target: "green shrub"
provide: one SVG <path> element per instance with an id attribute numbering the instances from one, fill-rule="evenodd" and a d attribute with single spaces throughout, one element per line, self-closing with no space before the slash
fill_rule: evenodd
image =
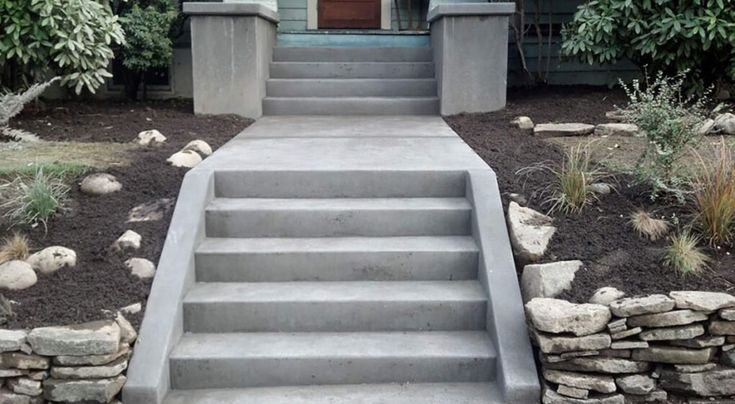
<path id="1" fill-rule="evenodd" d="M 698 246 L 699 239 L 690 233 L 685 231 L 677 235 L 672 236 L 669 245 L 665 248 L 663 264 L 672 269 L 682 276 L 695 275 L 699 275 L 705 270 L 710 259 Z"/>
<path id="2" fill-rule="evenodd" d="M 40 167 L 30 179 L 19 177 L 8 186 L 12 188 L 10 192 L 11 198 L 2 206 L 7 209 L 5 216 L 15 223 L 30 224 L 42 223 L 45 225 L 50 218 L 59 211 L 65 208 L 67 202 L 70 189 L 64 182 L 62 177 L 58 175 L 45 173 Z"/>
<path id="3" fill-rule="evenodd" d="M 692 180 L 692 197 L 694 208 L 694 213 L 702 235 L 706 239 L 713 245 L 730 242 L 732 238 L 733 225 L 735 221 L 735 163 L 732 150 L 722 139 L 713 156 L 704 157 L 697 153 L 700 163 L 700 168 Z"/>
<path id="4" fill-rule="evenodd" d="M 735 7 L 731 0 L 694 1 L 690 0 L 673 1 L 665 0 L 594 0 L 585 2 L 579 6 L 572 22 L 563 29 L 562 55 L 574 57 L 589 64 L 600 63 L 613 63 L 627 58 L 642 68 L 648 66 L 655 71 L 662 71 L 671 76 L 685 70 L 692 71 L 691 81 L 700 91 L 721 79 L 735 80 Z"/>
<path id="5" fill-rule="evenodd" d="M 0 33 L 0 66 L 5 77 L 5 85 L 13 89 L 42 80 L 49 75 L 61 75 L 62 84 L 72 87 L 78 94 L 85 88 L 93 93 L 111 74 L 106 70 L 113 57 L 112 45 L 124 43 L 123 32 L 110 8 L 94 0 L 0 0 L 0 27 L 4 27 Z"/>

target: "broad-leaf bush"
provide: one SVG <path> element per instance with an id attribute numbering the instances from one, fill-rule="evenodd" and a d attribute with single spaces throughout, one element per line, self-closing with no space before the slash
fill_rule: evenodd
<path id="1" fill-rule="evenodd" d="M 671 76 L 685 70 L 691 71 L 690 82 L 700 91 L 722 79 L 735 80 L 735 3 L 731 0 L 678 0 L 594 0 L 585 2 L 579 6 L 573 21 L 563 29 L 562 53 L 590 64 L 599 63 L 613 63 L 627 58 L 642 68 L 648 66 L 654 71 L 662 71 Z"/>
<path id="2" fill-rule="evenodd" d="M 73 88 L 78 95 L 84 89 L 94 92 L 110 75 L 107 69 L 113 57 L 112 45 L 124 43 L 124 35 L 118 20 L 109 7 L 93 0 L 0 0 L 0 62 L 0 66 L 7 81 L 4 85 L 13 89 L 42 79 L 50 75 L 60 75 L 62 84 Z"/>

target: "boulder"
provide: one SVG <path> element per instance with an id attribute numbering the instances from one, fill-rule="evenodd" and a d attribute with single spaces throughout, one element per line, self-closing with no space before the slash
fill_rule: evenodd
<path id="1" fill-rule="evenodd" d="M 707 314 L 690 310 L 677 310 L 668 312 L 630 317 L 628 321 L 629 326 L 636 327 L 668 327 L 691 324 L 697 322 L 708 320 Z"/>
<path id="2" fill-rule="evenodd" d="M 95 379 L 115 377 L 121 374 L 128 366 L 127 358 L 121 358 L 109 364 L 93 366 L 78 366 L 70 367 L 54 366 L 51 370 L 51 377 L 57 379 Z"/>
<path id="3" fill-rule="evenodd" d="M 120 348 L 117 352 L 111 354 L 97 355 L 85 355 L 81 356 L 75 355 L 61 355 L 53 357 L 53 363 L 56 365 L 71 366 L 99 366 L 108 364 L 122 358 L 126 360 L 129 358 L 131 351 L 130 346 L 126 344 L 122 344 Z"/>
<path id="4" fill-rule="evenodd" d="M 583 136 L 592 134 L 596 126 L 582 123 L 543 123 L 535 126 L 533 130 L 534 135 L 541 137 L 553 137 L 576 136 Z"/>
<path id="5" fill-rule="evenodd" d="M 715 348 L 693 349 L 679 347 L 659 346 L 653 346 L 646 349 L 635 350 L 632 355 L 633 360 L 673 364 L 705 364 L 711 361 L 716 351 Z"/>
<path id="6" fill-rule="evenodd" d="M 143 258 L 131 258 L 124 262 L 125 264 L 131 272 L 132 275 L 136 276 L 141 279 L 148 279 L 153 278 L 155 274 L 156 268 L 155 264 L 148 260 Z"/>
<path id="7" fill-rule="evenodd" d="M 13 369 L 30 370 L 44 370 L 49 368 L 50 364 L 49 358 L 37 355 L 21 353 L 22 352 L 13 352 L 11 353 L 4 353 L 0 354 L 0 367 L 8 369 L 13 368 Z"/>
<path id="8" fill-rule="evenodd" d="M 193 151 L 198 153 L 204 157 L 208 156 L 212 154 L 212 149 L 205 141 L 201 140 L 193 140 L 186 145 L 183 150 Z"/>
<path id="9" fill-rule="evenodd" d="M 35 270 L 45 274 L 49 274 L 65 267 L 72 267 L 76 266 L 77 256 L 74 250 L 61 246 L 52 246 L 46 248 L 31 255 L 25 261 L 32 266 Z"/>
<path id="10" fill-rule="evenodd" d="M 735 322 L 725 321 L 712 321 L 709 326 L 709 333 L 718 336 L 735 336 Z"/>
<path id="11" fill-rule="evenodd" d="M 42 386 L 40 381 L 33 380 L 29 378 L 19 378 L 15 379 L 8 379 L 7 384 L 8 388 L 15 393 L 34 397 L 39 396 L 43 393 Z"/>
<path id="12" fill-rule="evenodd" d="M 132 250 L 136 250 L 140 248 L 142 239 L 142 236 L 136 232 L 132 230 L 126 230 L 112 245 L 113 250 L 117 251 Z"/>
<path id="13" fill-rule="evenodd" d="M 537 330 L 556 334 L 568 332 L 578 336 L 582 336 L 594 334 L 604 330 L 611 317 L 610 311 L 606 306 L 589 304 L 574 304 L 563 300 L 544 298 L 535 298 L 525 305 L 529 319 Z"/>
<path id="14" fill-rule="evenodd" d="M 648 376 L 637 374 L 635 375 L 629 375 L 616 378 L 616 383 L 621 390 L 625 393 L 635 395 L 644 395 L 652 392 L 656 386 L 655 380 Z"/>
<path id="15" fill-rule="evenodd" d="M 651 295 L 644 297 L 638 297 L 626 298 L 614 301 L 610 305 L 610 309 L 615 316 L 622 317 L 627 317 L 639 315 L 666 312 L 672 310 L 675 306 L 675 301 L 664 295 Z"/>
<path id="16" fill-rule="evenodd" d="M 604 123 L 602 124 L 598 124 L 594 129 L 594 134 L 598 136 L 634 136 L 639 135 L 640 129 L 637 125 L 633 124 L 625 123 Z"/>
<path id="17" fill-rule="evenodd" d="M 534 127 L 534 123 L 531 119 L 530 117 L 524 116 L 520 116 L 516 118 L 510 123 L 522 130 L 528 132 L 532 132 Z"/>
<path id="18" fill-rule="evenodd" d="M 86 355 L 103 355 L 115 353 L 119 350 L 120 328 L 115 321 L 104 320 L 68 326 L 54 327 L 42 327 L 33 329 L 28 335 L 28 340 L 35 353 L 48 356 L 67 355 L 81 356 Z"/>
<path id="19" fill-rule="evenodd" d="M 202 162 L 202 158 L 197 152 L 190 150 L 182 150 L 171 155 L 166 161 L 173 166 L 176 167 L 192 168 Z"/>
<path id="20" fill-rule="evenodd" d="M 695 395 L 707 397 L 729 395 L 735 394 L 735 369 L 722 369 L 696 373 L 683 373 L 672 371 L 663 371 L 659 381 L 660 387 L 668 391 Z"/>
<path id="21" fill-rule="evenodd" d="M 625 293 L 616 288 L 612 287 L 602 287 L 594 292 L 594 293 L 588 302 L 593 304 L 608 305 L 614 301 L 618 300 L 624 297 Z"/>
<path id="22" fill-rule="evenodd" d="M 544 379 L 555 384 L 560 384 L 572 387 L 594 391 L 601 393 L 612 393 L 616 391 L 616 385 L 614 379 L 610 376 L 561 371 L 545 369 L 543 372 Z"/>
<path id="23" fill-rule="evenodd" d="M 715 118 L 714 126 L 714 130 L 722 134 L 731 135 L 735 135 L 735 114 L 729 113 L 723 113 Z"/>
<path id="24" fill-rule="evenodd" d="M 726 293 L 716 292 L 690 291 L 674 291 L 668 295 L 675 300 L 677 309 L 690 309 L 696 311 L 714 311 L 725 308 L 735 307 L 735 297 Z"/>
<path id="25" fill-rule="evenodd" d="M 544 255 L 549 242 L 556 231 L 555 227 L 551 225 L 552 219 L 549 217 L 529 208 L 521 206 L 515 202 L 510 202 L 507 215 L 508 226 L 510 238 L 514 253 L 521 263 L 530 263 L 539 261 Z"/>
<path id="26" fill-rule="evenodd" d="M 547 354 L 562 353 L 576 353 L 580 351 L 593 351 L 610 348 L 611 343 L 611 339 L 608 333 L 602 333 L 578 337 L 564 336 L 559 336 L 534 332 L 532 336 L 542 352 Z"/>
<path id="27" fill-rule="evenodd" d="M 705 331 L 703 324 L 695 324 L 686 326 L 676 327 L 659 328 L 643 331 L 640 335 L 640 339 L 647 341 L 659 341 L 682 340 L 689 340 L 704 335 Z"/>
<path id="28" fill-rule="evenodd" d="M 564 291 L 569 289 L 575 277 L 576 272 L 583 267 L 583 262 L 576 260 L 574 261 L 563 261 L 545 264 L 531 264 L 524 267 L 521 279 L 521 284 L 524 300 L 526 302 L 534 298 L 541 297 L 556 297 Z"/>
<path id="29" fill-rule="evenodd" d="M 594 398 L 578 399 L 573 398 L 561 395 L 546 386 L 543 393 L 542 402 L 544 404 L 625 404 L 624 396 L 620 394 L 604 395 L 600 395 Z"/>
<path id="30" fill-rule="evenodd" d="M 8 330 L 0 329 L 0 352 L 6 352 L 19 351 L 23 346 L 26 342 L 27 332 L 23 330 Z"/>
<path id="31" fill-rule="evenodd" d="M 122 189 L 122 184 L 112 175 L 105 173 L 96 173 L 88 176 L 83 179 L 80 186 L 82 192 L 93 195 L 103 195 L 119 191 Z"/>
<path id="32" fill-rule="evenodd" d="M 152 130 L 148 130 L 140 132 L 137 136 L 135 141 L 140 145 L 145 146 L 162 144 L 166 141 L 166 137 L 157 130 L 153 128 Z"/>
<path id="33" fill-rule="evenodd" d="M 72 403 L 83 402 L 108 403 L 120 392 L 127 378 L 123 375 L 107 379 L 83 380 L 49 379 L 44 382 L 44 396 L 47 400 Z"/>
<path id="34" fill-rule="evenodd" d="M 36 284 L 37 280 L 37 276 L 31 265 L 23 261 L 13 260 L 0 264 L 0 288 L 3 288 L 13 290 L 20 290 L 28 288 Z"/>

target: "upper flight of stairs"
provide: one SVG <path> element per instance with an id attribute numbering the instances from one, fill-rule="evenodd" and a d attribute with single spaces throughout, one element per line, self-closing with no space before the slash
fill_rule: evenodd
<path id="1" fill-rule="evenodd" d="M 298 47 L 278 46 L 274 49 L 273 60 L 270 66 L 270 77 L 266 82 L 266 97 L 263 102 L 264 115 L 436 115 L 440 111 L 432 52 L 431 47 Z"/>
<path id="2" fill-rule="evenodd" d="M 206 236 L 195 252 L 196 281 L 183 300 L 184 335 L 169 355 L 172 390 L 166 398 L 166 404 L 220 403 L 259 404 L 384 403 L 388 404 L 445 403 L 499 403 L 504 401 L 495 382 L 498 353 L 486 330 L 487 296 L 478 279 L 479 248 L 470 233 L 472 208 L 461 186 L 429 188 L 431 195 L 418 195 L 407 187 L 404 195 L 380 192 L 380 187 L 365 186 L 350 194 L 290 197 L 218 190 L 215 184 L 215 196 L 205 211 Z"/>

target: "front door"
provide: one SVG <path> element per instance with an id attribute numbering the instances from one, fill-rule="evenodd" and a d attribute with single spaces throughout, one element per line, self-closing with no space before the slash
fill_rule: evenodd
<path id="1" fill-rule="evenodd" d="M 342 29 L 380 29 L 381 25 L 381 0 L 318 0 L 318 28 L 323 29 L 327 28 Z"/>

